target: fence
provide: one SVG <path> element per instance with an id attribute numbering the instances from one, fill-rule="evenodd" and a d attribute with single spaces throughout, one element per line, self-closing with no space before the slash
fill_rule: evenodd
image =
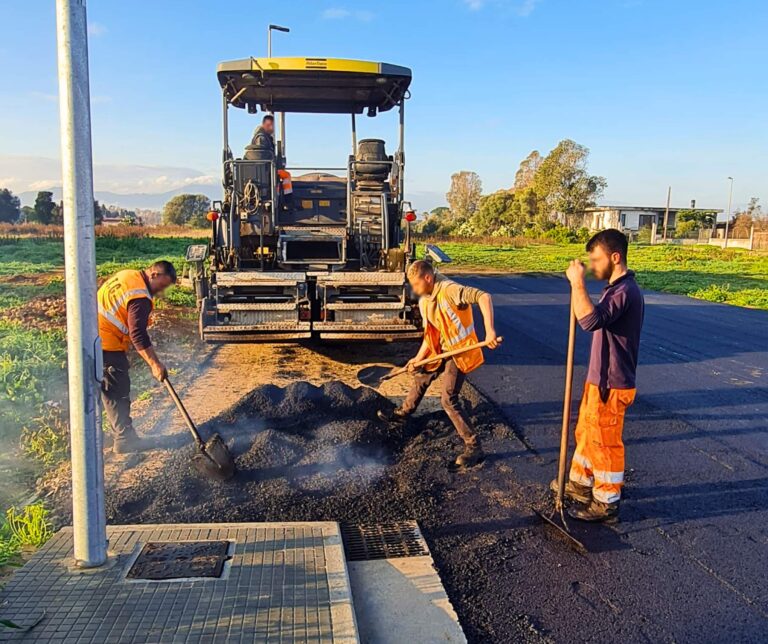
<path id="1" fill-rule="evenodd" d="M 764 231 L 760 232 L 754 232 L 752 239 L 752 250 L 768 250 L 768 231 Z"/>

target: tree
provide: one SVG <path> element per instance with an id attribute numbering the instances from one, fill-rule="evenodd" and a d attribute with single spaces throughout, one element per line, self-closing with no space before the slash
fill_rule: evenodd
<path id="1" fill-rule="evenodd" d="M 514 188 L 515 192 L 532 187 L 536 173 L 541 165 L 543 160 L 538 150 L 533 150 L 520 164 L 515 176 Z"/>
<path id="2" fill-rule="evenodd" d="M 754 219 L 760 219 L 764 217 L 764 213 L 763 213 L 759 198 L 755 197 L 751 197 L 745 213 Z"/>
<path id="3" fill-rule="evenodd" d="M 19 219 L 20 211 L 20 201 L 18 197 L 14 195 L 9 189 L 0 189 L 0 222 L 10 223 L 14 223 Z"/>
<path id="4" fill-rule="evenodd" d="M 53 214 L 56 206 L 52 198 L 53 197 L 53 193 L 49 191 L 39 191 L 34 202 L 34 221 L 41 224 L 48 224 L 52 223 Z"/>
<path id="5" fill-rule="evenodd" d="M 21 214 L 18 220 L 20 222 L 26 223 L 30 221 L 34 221 L 34 208 L 30 206 L 23 206 L 21 209 Z"/>
<path id="6" fill-rule="evenodd" d="M 450 211 L 448 207 L 444 206 L 440 206 L 433 209 L 428 213 L 425 213 L 425 217 L 416 230 L 423 235 L 448 234 L 450 231 Z"/>
<path id="7" fill-rule="evenodd" d="M 55 204 L 52 213 L 51 219 L 51 223 L 57 225 L 63 225 L 63 201 L 58 202 L 60 203 Z"/>
<path id="8" fill-rule="evenodd" d="M 102 224 L 104 215 L 103 209 L 97 200 L 94 200 L 94 225 L 98 225 Z"/>
<path id="9" fill-rule="evenodd" d="M 461 171 L 451 175 L 451 186 L 449 191 L 446 196 L 450 210 L 451 219 L 453 224 L 458 225 L 470 218 L 477 210 L 482 193 L 482 183 L 479 176 L 475 172 L 467 171 Z"/>
<path id="10" fill-rule="evenodd" d="M 164 224 L 180 225 L 186 225 L 196 227 L 202 227 L 206 225 L 205 215 L 210 209 L 210 200 L 205 195 L 197 194 L 181 194 L 174 197 L 167 202 L 164 208 L 162 216 L 162 220 Z"/>
<path id="11" fill-rule="evenodd" d="M 716 212 L 712 210 L 692 209 L 682 209 L 677 211 L 676 220 L 678 227 L 680 223 L 693 222 L 694 226 L 687 225 L 683 229 L 692 230 L 704 227 L 708 228 L 713 226 L 716 216 Z"/>
<path id="12" fill-rule="evenodd" d="M 569 139 L 564 139 L 544 159 L 536 172 L 533 183 L 539 207 L 545 217 L 551 219 L 561 216 L 566 225 L 573 226 L 573 216 L 587 207 L 595 205 L 607 185 L 604 177 L 590 175 L 587 170 L 589 149 Z"/>
<path id="13" fill-rule="evenodd" d="M 766 220 L 758 197 L 752 197 L 744 210 L 736 212 L 731 221 L 731 230 L 734 237 L 748 237 L 752 229 L 759 232 L 768 230 L 768 222 Z"/>
<path id="14" fill-rule="evenodd" d="M 515 194 L 511 191 L 507 190 L 500 190 L 491 194 L 481 198 L 477 211 L 472 220 L 474 225 L 475 230 L 482 234 L 490 234 L 496 231 L 503 226 L 517 228 L 514 225 L 510 226 L 514 217 Z"/>

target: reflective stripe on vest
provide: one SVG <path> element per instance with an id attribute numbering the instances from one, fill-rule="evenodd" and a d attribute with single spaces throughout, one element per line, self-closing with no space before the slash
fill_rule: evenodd
<path id="1" fill-rule="evenodd" d="M 438 299 L 438 306 L 450 317 L 456 328 L 456 333 L 452 336 L 443 338 L 452 346 L 457 344 L 474 333 L 475 329 L 473 320 L 469 325 L 463 325 L 456 312 L 451 305 L 447 301 Z"/>
<path id="2" fill-rule="evenodd" d="M 142 271 L 134 270 L 124 270 L 117 273 L 105 282 L 98 292 L 99 333 L 102 343 L 102 348 L 106 351 L 126 351 L 130 345 L 128 322 L 128 306 L 131 300 L 142 298 L 148 298 L 154 307 L 153 298 L 144 280 Z"/>
<path id="3" fill-rule="evenodd" d="M 429 354 L 434 355 L 444 350 L 450 350 L 473 344 L 478 341 L 475 329 L 471 307 L 461 308 L 454 307 L 444 296 L 442 290 L 435 296 L 434 320 L 429 320 L 427 314 L 428 305 L 426 301 L 422 299 L 419 304 L 422 317 L 425 321 L 425 339 L 430 349 Z M 478 348 L 456 356 L 452 359 L 463 373 L 468 373 L 481 365 L 484 361 L 482 350 Z M 425 366 L 426 371 L 434 371 L 440 367 L 440 363 Z"/>

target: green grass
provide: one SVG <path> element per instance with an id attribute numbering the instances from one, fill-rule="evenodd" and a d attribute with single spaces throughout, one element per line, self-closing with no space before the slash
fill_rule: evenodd
<path id="1" fill-rule="evenodd" d="M 0 516 L 0 567 L 11 565 L 22 565 L 20 556 L 22 548 L 27 547 L 38 548 L 45 544 L 54 533 L 48 511 L 40 501 L 26 506 L 21 510 L 12 507 L 7 510 L 4 517 Z"/>
<path id="2" fill-rule="evenodd" d="M 96 237 L 96 258 L 98 275 L 104 276 L 123 268 L 140 268 L 159 259 L 166 259 L 173 262 L 180 270 L 184 263 L 183 257 L 188 245 L 196 243 L 204 243 L 208 240 L 190 237 L 132 238 Z M 50 272 L 62 267 L 64 263 L 63 241 L 54 239 L 6 239 L 0 239 L 0 275 L 7 275 Z"/>
<path id="3" fill-rule="evenodd" d="M 706 246 L 645 246 L 633 244 L 629 252 L 629 265 L 637 274 L 639 283 L 645 288 L 740 306 L 768 309 L 768 253 Z M 563 273 L 568 262 L 574 258 L 587 258 L 582 244 L 513 246 L 450 242 L 439 245 L 453 260 L 453 266 L 463 269 L 478 269 L 517 272 Z M 423 256 L 423 249 L 419 248 L 418 255 Z"/>
<path id="4" fill-rule="evenodd" d="M 21 451 L 44 466 L 51 466 L 66 457 L 68 452 L 67 426 L 64 406 L 47 402 L 62 403 L 66 398 L 65 357 L 65 336 L 63 331 L 43 331 L 26 328 L 19 323 L 0 321 L 0 437 L 20 442 Z M 192 237 L 96 237 L 97 275 L 104 277 L 124 268 L 142 268 L 159 259 L 169 260 L 182 272 L 185 265 L 183 257 L 188 245 L 207 241 Z M 0 276 L 47 273 L 61 270 L 64 264 L 62 239 L 1 238 L 0 243 Z M 64 278 L 57 275 L 38 284 L 20 282 L 3 282 L 0 286 L 0 310 L 22 305 L 31 298 L 42 295 L 61 295 L 64 291 Z M 159 305 L 194 306 L 194 294 L 188 289 L 173 286 Z"/>
<path id="5" fill-rule="evenodd" d="M 65 334 L 61 331 L 44 331 L 26 328 L 16 323 L 0 322 L 0 436 L 18 433 L 19 429 L 32 419 L 44 401 L 53 399 L 61 400 L 65 393 Z"/>

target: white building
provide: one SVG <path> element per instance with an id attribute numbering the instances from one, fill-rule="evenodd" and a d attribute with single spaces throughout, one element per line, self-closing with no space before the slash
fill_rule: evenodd
<path id="1" fill-rule="evenodd" d="M 665 212 L 665 207 L 631 206 L 616 206 L 607 205 L 588 208 L 582 213 L 582 225 L 593 231 L 602 230 L 608 228 L 616 228 L 623 231 L 634 232 L 644 228 L 650 228 L 655 221 L 659 231 L 663 231 Z M 681 210 L 692 210 L 691 208 L 670 208 L 667 223 L 668 230 L 674 230 L 676 226 L 677 213 Z M 692 208 L 696 210 L 709 213 L 714 212 L 720 214 L 723 210 Z"/>

